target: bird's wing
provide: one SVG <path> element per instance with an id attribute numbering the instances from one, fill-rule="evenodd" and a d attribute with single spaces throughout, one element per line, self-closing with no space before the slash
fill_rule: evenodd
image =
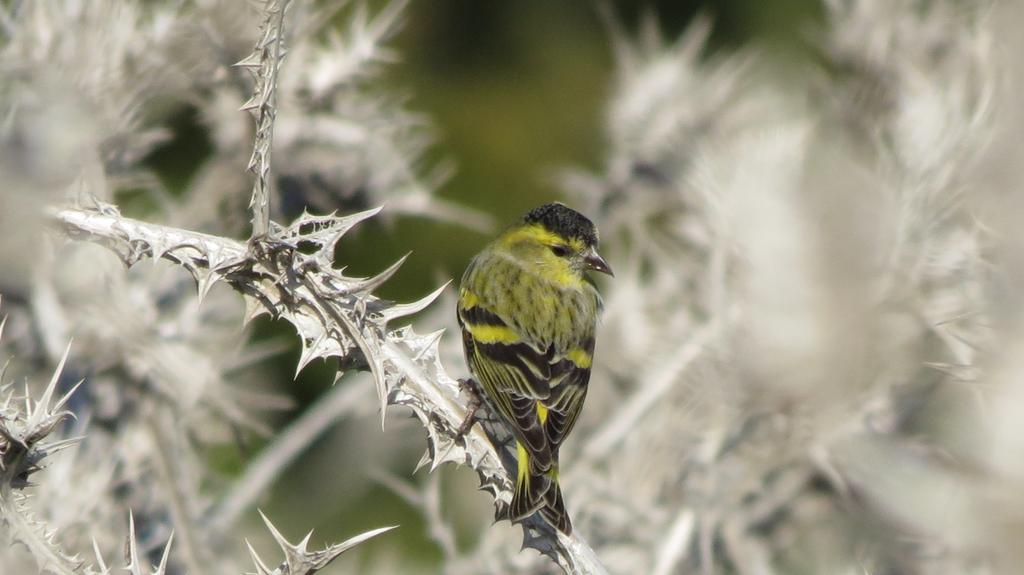
<path id="1" fill-rule="evenodd" d="M 494 367 L 486 366 L 489 370 L 487 377 L 491 378 L 500 390 L 536 400 L 546 398 L 550 393 L 551 364 L 552 354 L 550 347 L 541 351 L 481 302 L 468 289 L 463 289 L 461 294 L 470 294 L 460 297 L 458 317 L 464 336 L 472 345 L 473 354 L 466 354 L 472 363 L 476 359 L 489 360 L 500 365 Z M 465 305 L 468 300 L 474 305 Z"/>
<path id="2" fill-rule="evenodd" d="M 534 347 L 466 287 L 459 291 L 458 319 L 462 332 L 467 361 L 490 402 L 506 420 L 513 424 L 515 437 L 530 451 L 532 466 L 541 471 L 549 469 L 551 464 L 551 454 L 548 440 L 538 412 L 538 402 L 551 394 L 550 388 L 552 351 L 550 347 L 543 352 Z"/>
<path id="3" fill-rule="evenodd" d="M 551 394 L 543 402 L 548 410 L 544 423 L 545 434 L 553 449 L 557 454 L 557 449 L 572 430 L 582 409 L 588 387 L 594 347 L 594 338 L 591 333 L 579 346 L 572 349 L 562 356 L 553 358 Z"/>

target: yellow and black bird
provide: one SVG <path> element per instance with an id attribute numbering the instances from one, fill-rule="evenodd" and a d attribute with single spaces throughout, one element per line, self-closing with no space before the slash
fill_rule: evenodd
<path id="1" fill-rule="evenodd" d="M 564 533 L 572 532 L 558 482 L 558 450 L 576 422 L 585 399 L 593 358 L 596 326 L 602 305 L 599 293 L 586 272 L 592 270 L 612 275 L 610 267 L 597 251 L 598 233 L 594 224 L 584 216 L 560 203 L 549 203 L 533 209 L 480 252 L 469 265 L 462 278 L 459 292 L 458 315 L 468 364 L 488 403 L 505 422 L 516 440 L 518 470 L 509 513 L 511 520 L 520 520 L 539 510 L 546 521 Z"/>

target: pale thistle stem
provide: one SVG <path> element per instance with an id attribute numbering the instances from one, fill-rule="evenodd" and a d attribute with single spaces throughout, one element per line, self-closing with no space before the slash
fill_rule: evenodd
<path id="1" fill-rule="evenodd" d="M 269 232 L 270 178 L 273 132 L 277 101 L 277 86 L 281 60 L 284 56 L 284 19 L 290 0 L 269 0 L 266 5 L 263 32 L 252 54 L 235 66 L 250 68 L 255 78 L 254 94 L 251 99 L 242 106 L 242 110 L 252 111 L 256 120 L 256 133 L 253 151 L 247 168 L 256 175 L 250 205 L 252 212 L 252 239 L 266 237 Z"/>
<path id="2" fill-rule="evenodd" d="M 353 383 L 343 385 L 336 385 L 301 416 L 287 427 L 253 460 L 247 465 L 245 471 L 234 483 L 229 491 L 211 512 L 210 527 L 215 531 L 224 531 L 234 525 L 244 512 L 252 508 L 253 504 L 293 461 L 315 440 L 334 425 L 341 417 L 354 411 L 366 389 Z"/>
<path id="3" fill-rule="evenodd" d="M 18 541 L 23 544 L 36 559 L 39 564 L 46 566 L 47 572 L 57 575 L 77 575 L 80 571 L 81 564 L 75 562 L 65 555 L 55 542 L 47 538 L 45 533 L 40 533 L 38 524 L 34 523 L 24 510 L 20 509 L 8 484 L 0 484 L 0 524 L 4 524 L 9 533 L 17 533 Z"/>
<path id="4" fill-rule="evenodd" d="M 662 397 L 678 382 L 680 375 L 702 355 L 706 349 L 720 334 L 726 321 L 721 318 L 716 318 L 700 328 L 687 343 L 680 348 L 669 360 L 666 364 L 659 367 L 658 376 L 642 387 L 596 432 L 589 438 L 583 449 L 584 458 L 591 461 L 601 460 L 609 455 L 628 434 L 642 417 L 655 406 Z M 729 312 L 726 320 L 730 321 L 735 313 Z"/>
<path id="5" fill-rule="evenodd" d="M 167 488 L 169 507 L 173 525 L 180 538 L 180 548 L 189 572 L 198 575 L 205 573 L 204 562 L 199 556 L 199 550 L 203 548 L 198 539 L 200 535 L 195 532 L 193 518 L 188 509 L 188 495 L 182 492 L 179 485 L 182 474 L 180 470 L 176 468 L 169 455 L 173 449 L 166 436 L 169 427 L 166 423 L 165 413 L 151 413 L 149 417 L 143 418 L 151 440 L 155 446 L 153 453 L 159 475 Z"/>
<path id="6" fill-rule="evenodd" d="M 692 543 L 693 536 L 695 532 L 696 516 L 693 510 L 686 508 L 678 514 L 658 549 L 656 563 L 651 575 L 670 575 L 675 569 L 679 562 L 685 560 L 688 550 Z"/>

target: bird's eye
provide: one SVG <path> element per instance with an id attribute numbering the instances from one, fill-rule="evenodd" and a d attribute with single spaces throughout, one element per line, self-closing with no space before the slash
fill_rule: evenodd
<path id="1" fill-rule="evenodd" d="M 564 257 L 569 255 L 570 251 L 568 247 L 561 245 L 551 245 L 550 248 L 553 254 L 559 257 Z"/>

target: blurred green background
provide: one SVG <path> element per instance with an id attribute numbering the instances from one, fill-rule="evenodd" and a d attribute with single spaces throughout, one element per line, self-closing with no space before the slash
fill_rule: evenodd
<path id="1" fill-rule="evenodd" d="M 535 0 L 481 2 L 477 0 L 413 0 L 406 11 L 404 28 L 390 43 L 402 59 L 387 68 L 384 82 L 392 91 L 410 96 L 409 107 L 431 119 L 437 139 L 427 164 L 453 159 L 458 169 L 437 195 L 493 215 L 500 228 L 536 205 L 561 198 L 551 178 L 557 169 L 573 166 L 600 171 L 604 160 L 603 113 L 613 85 L 614 64 L 608 35 L 595 2 Z M 362 225 L 341 244 L 338 261 L 353 275 L 373 275 L 413 248 L 412 258 L 378 294 L 388 299 L 409 300 L 421 297 L 449 278 L 457 280 L 471 257 L 490 237 L 458 226 L 412 217 L 390 222 L 376 219 Z M 627 30 L 635 31 L 645 14 L 654 11 L 666 39 L 676 39 L 696 14 L 708 14 L 715 23 L 707 54 L 749 45 L 783 59 L 802 51 L 823 11 L 818 3 L 805 0 L 751 0 L 631 2 L 622 0 L 609 3 Z M 371 543 L 369 549 L 400 544 L 405 555 L 439 565 L 440 553 L 427 537 L 420 514 L 382 486 L 358 495 L 355 507 L 319 512 L 332 520 L 313 526 L 304 518 L 288 518 L 288 512 L 301 514 L 317 490 L 346 490 L 344 483 L 309 476 L 307 463 L 324 458 L 357 462 L 361 454 L 340 451 L 325 437 L 274 488 L 267 511 L 300 528 L 317 527 L 314 543 L 340 539 L 378 525 L 401 524 L 403 529 Z M 173 187 L 183 185 L 193 173 L 210 147 L 193 111 L 183 110 L 175 120 L 175 139 L 152 155 L 151 163 Z M 274 363 L 284 390 L 300 405 L 284 419 L 295 417 L 332 384 L 334 366 L 314 362 L 291 384 L 299 349 L 290 326 L 265 322 L 257 325 L 257 337 L 283 337 L 294 342 L 292 349 Z M 385 435 L 410 437 L 408 464 L 392 471 L 406 477 L 424 449 L 421 430 L 395 431 L 394 414 Z M 246 455 L 232 445 L 216 452 L 217 466 L 229 472 L 239 469 Z M 363 433 L 358 422 L 343 422 L 338 434 Z M 375 1 L 369 4 L 377 9 L 385 2 Z"/>
<path id="2" fill-rule="evenodd" d="M 532 0 L 481 2 L 470 0 L 411 1 L 405 12 L 404 26 L 390 43 L 400 60 L 384 69 L 384 88 L 409 97 L 409 107 L 431 120 L 437 141 L 427 158 L 427 167 L 442 161 L 455 161 L 456 173 L 436 194 L 492 215 L 500 228 L 538 204 L 561 198 L 552 179 L 558 169 L 571 166 L 600 171 L 604 159 L 603 116 L 613 83 L 614 64 L 607 30 L 599 14 L 600 0 L 559 2 Z M 645 2 L 618 0 L 607 3 L 625 28 L 634 33 L 643 18 L 653 13 L 669 43 L 680 36 L 695 15 L 708 14 L 714 25 L 706 54 L 748 46 L 784 59 L 800 53 L 813 39 L 813 32 L 823 13 L 820 3 L 806 0 L 693 0 Z M 367 241 L 342 243 L 341 258 L 355 274 L 373 274 L 414 248 L 414 253 L 396 279 L 383 286 L 382 296 L 397 299 L 414 299 L 435 288 L 439 277 L 457 279 L 471 256 L 488 240 L 487 236 L 461 227 L 408 217 L 393 227 L 374 219 L 358 228 Z M 211 149 L 193 108 L 178 113 L 173 126 L 175 138 L 152 154 L 149 162 L 173 188 L 182 188 Z M 378 10 L 391 0 L 371 0 L 371 10 Z M 371 241 L 375 250 L 363 249 Z"/>
<path id="3" fill-rule="evenodd" d="M 501 227 L 536 205 L 561 198 L 552 178 L 556 170 L 573 165 L 599 171 L 604 160 L 603 113 L 612 88 L 614 65 L 608 33 L 599 15 L 598 2 L 529 0 L 482 2 L 471 0 L 412 1 L 403 28 L 395 42 L 402 61 L 389 69 L 388 83 L 411 96 L 411 107 L 433 119 L 439 141 L 434 150 L 435 159 L 453 159 L 458 166 L 455 175 L 438 194 L 492 215 Z M 708 53 L 755 42 L 760 49 L 786 54 L 805 44 L 822 12 L 819 3 L 806 0 L 686 0 L 651 2 L 619 1 L 609 3 L 628 31 L 634 31 L 647 13 L 654 12 L 666 39 L 676 39 L 696 14 L 708 14 L 715 23 Z M 406 223 L 395 233 L 381 236 L 382 256 L 366 262 L 349 243 L 347 248 L 355 268 L 368 273 L 408 251 L 412 238 L 422 238 L 426 227 L 433 231 L 427 244 L 417 241 L 416 250 L 403 273 L 405 280 L 391 283 L 383 293 L 400 298 L 416 297 L 436 285 L 437 273 L 457 279 L 466 263 L 488 238 L 472 231 L 426 222 Z"/>

